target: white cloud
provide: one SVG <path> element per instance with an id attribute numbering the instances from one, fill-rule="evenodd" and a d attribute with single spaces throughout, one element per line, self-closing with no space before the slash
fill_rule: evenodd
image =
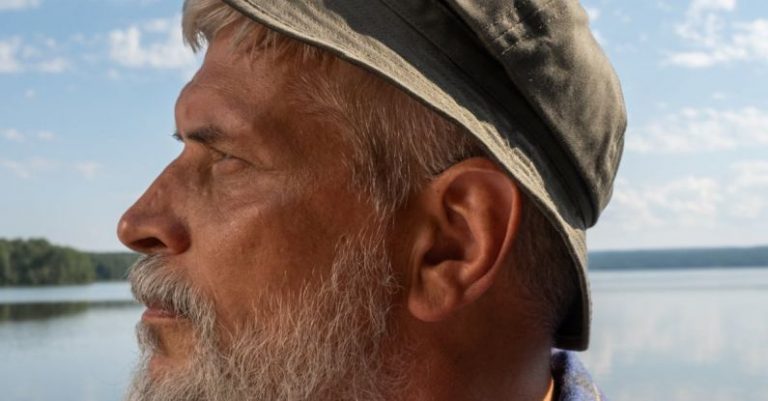
<path id="1" fill-rule="evenodd" d="M 80 173 L 84 178 L 89 179 L 93 179 L 99 174 L 102 169 L 102 165 L 96 162 L 88 161 L 80 162 L 74 164 L 74 169 Z"/>
<path id="2" fill-rule="evenodd" d="M 29 99 L 33 99 L 37 96 L 37 92 L 33 89 L 30 88 L 30 89 L 25 90 L 24 94 L 24 98 Z"/>
<path id="3" fill-rule="evenodd" d="M 717 58 L 714 56 L 704 52 L 684 52 L 672 54 L 667 58 L 667 62 L 671 64 L 689 68 L 700 68 L 709 67 L 717 63 Z"/>
<path id="4" fill-rule="evenodd" d="M 177 70 L 185 77 L 192 75 L 199 65 L 201 57 L 196 55 L 183 44 L 179 15 L 173 17 L 150 20 L 128 26 L 123 29 L 115 29 L 105 34 L 86 35 L 81 33 L 76 33 L 65 39 L 57 40 L 51 37 L 37 36 L 26 38 L 19 36 L 0 38 L 0 74 L 32 72 L 47 74 L 57 74 L 73 70 L 77 67 L 75 61 L 87 65 L 97 65 L 106 62 L 105 69 L 107 76 L 111 79 L 119 79 L 122 75 L 121 68 L 142 69 Z"/>
<path id="5" fill-rule="evenodd" d="M 55 139 L 56 137 L 55 133 L 54 133 L 50 131 L 41 131 L 37 133 L 37 138 L 42 141 L 51 141 Z"/>
<path id="6" fill-rule="evenodd" d="M 58 57 L 53 59 L 47 60 L 41 62 L 36 65 L 36 70 L 47 73 L 60 73 L 65 71 L 69 69 L 71 65 L 67 59 L 60 57 Z"/>
<path id="7" fill-rule="evenodd" d="M 40 5 L 40 0 L 0 0 L 0 11 L 13 10 L 19 10 L 37 7 Z"/>
<path id="8" fill-rule="evenodd" d="M 720 184 L 713 178 L 691 176 L 652 185 L 636 186 L 625 180 L 618 180 L 615 187 L 611 205 L 603 219 L 608 224 L 615 224 L 628 231 L 636 231 L 671 226 L 704 226 L 711 225 L 717 217 L 724 200 Z"/>
<path id="9" fill-rule="evenodd" d="M 584 8 L 589 18 L 590 22 L 594 22 L 598 20 L 601 14 L 601 10 L 599 8 L 585 5 Z"/>
<path id="10" fill-rule="evenodd" d="M 173 18 L 160 18 L 148 21 L 143 24 L 144 30 L 155 33 L 165 34 L 174 30 L 180 30 L 180 20 L 177 16 Z"/>
<path id="11" fill-rule="evenodd" d="M 693 0 L 689 7 L 689 14 L 700 14 L 707 11 L 718 11 L 722 10 L 727 11 L 731 11 L 735 9 L 736 5 L 736 0 Z"/>
<path id="12" fill-rule="evenodd" d="M 766 204 L 765 197 L 763 196 L 751 194 L 745 194 L 737 199 L 737 202 L 730 207 L 730 215 L 737 218 L 746 219 L 757 219 L 766 208 Z"/>
<path id="13" fill-rule="evenodd" d="M 674 9 L 671 4 L 667 1 L 663 0 L 659 0 L 656 4 L 656 7 L 660 10 L 664 12 L 669 12 L 673 10 Z"/>
<path id="14" fill-rule="evenodd" d="M 724 17 L 724 13 L 733 11 L 736 6 L 735 0 L 693 0 L 689 7 L 684 21 L 676 27 L 676 32 L 683 41 L 687 49 L 670 53 L 664 63 L 690 68 L 704 68 L 726 63 L 734 62 L 763 61 L 768 62 L 768 19 L 757 19 L 746 22 L 729 21 Z"/>
<path id="15" fill-rule="evenodd" d="M 86 161 L 66 163 L 40 157 L 34 157 L 24 160 L 0 159 L 0 174 L 4 169 L 19 178 L 26 179 L 32 178 L 42 173 L 48 173 L 56 171 L 75 172 L 84 178 L 90 180 L 98 176 L 103 170 L 103 165 L 97 162 L 91 161 Z"/>
<path id="16" fill-rule="evenodd" d="M 180 17 L 176 16 L 168 19 L 157 19 L 141 24 L 133 25 L 124 29 L 118 29 L 111 31 L 109 35 L 110 51 L 110 58 L 117 63 L 125 67 L 136 68 L 175 69 L 185 70 L 194 69 L 197 64 L 197 60 L 193 52 L 184 45 L 180 25 Z"/>
<path id="17" fill-rule="evenodd" d="M 591 24 L 594 24 L 600 17 L 602 13 L 600 9 L 596 7 L 588 5 L 583 5 L 584 9 L 588 17 Z M 593 35 L 595 39 L 600 45 L 605 46 L 608 44 L 603 34 L 593 26 L 591 29 Z"/>
<path id="18" fill-rule="evenodd" d="M 723 175 L 718 178 L 702 176 L 687 176 L 638 185 L 625 179 L 618 179 L 615 186 L 613 198 L 602 219 L 601 225 L 623 232 L 645 233 L 650 232 L 663 232 L 668 229 L 680 230 L 687 229 L 737 227 L 744 221 L 768 221 L 768 159 L 762 160 L 746 160 L 723 166 Z"/>
<path id="19" fill-rule="evenodd" d="M 761 216 L 764 211 L 768 213 L 768 160 L 750 160 L 734 163 L 730 168 L 735 177 L 731 180 L 727 190 L 728 195 L 734 199 L 731 203 L 730 214 L 736 218 L 755 219 Z"/>
<path id="20" fill-rule="evenodd" d="M 67 58 L 56 55 L 60 50 L 56 41 L 49 38 L 41 38 L 39 43 L 43 49 L 39 47 L 25 43 L 23 39 L 19 37 L 11 37 L 10 39 L 0 40 L 0 73 L 17 73 L 29 70 L 45 73 L 60 73 L 71 68 L 71 63 Z"/>
<path id="21" fill-rule="evenodd" d="M 17 161 L 4 159 L 0 159 L 0 166 L 9 171 L 16 176 L 20 178 L 27 179 L 32 177 L 36 173 L 50 170 L 56 167 L 59 164 L 54 161 L 37 157 L 39 158 L 33 158 L 23 161 Z"/>
<path id="22" fill-rule="evenodd" d="M 25 142 L 29 138 L 35 139 L 41 141 L 48 142 L 54 140 L 56 136 L 53 132 L 46 130 L 39 131 L 33 135 L 34 134 L 20 132 L 20 131 L 16 129 L 11 128 L 9 129 L 0 130 L 0 138 L 3 138 L 9 141 L 18 142 L 18 143 Z"/>
<path id="23" fill-rule="evenodd" d="M 592 33 L 596 41 L 602 46 L 606 46 L 608 43 L 606 39 L 601 32 L 601 31 L 594 29 L 592 29 Z"/>
<path id="24" fill-rule="evenodd" d="M 111 80 L 119 80 L 122 78 L 122 74 L 117 70 L 113 68 L 111 68 L 107 71 L 106 76 Z"/>
<path id="25" fill-rule="evenodd" d="M 751 160 L 738 162 L 732 165 L 731 168 L 736 174 L 737 178 L 733 182 L 731 187 L 734 191 L 741 189 L 754 189 L 761 188 L 768 189 L 768 160 Z"/>
<path id="26" fill-rule="evenodd" d="M 7 140 L 17 142 L 22 142 L 26 139 L 24 134 L 15 129 L 7 129 L 3 131 L 2 132 L 2 136 Z"/>
<path id="27" fill-rule="evenodd" d="M 668 114 L 629 133 L 627 137 L 627 150 L 635 152 L 678 153 L 728 150 L 749 147 L 768 147 L 768 111 L 752 107 L 746 107 L 741 109 L 723 110 L 708 108 L 686 108 L 674 113 Z"/>
<path id="28" fill-rule="evenodd" d="M 640 189 L 632 187 L 627 181 L 621 180 L 617 180 L 611 202 L 609 207 L 602 218 L 602 225 L 606 225 L 612 222 L 629 231 L 634 231 L 642 229 L 647 229 L 660 226 L 665 222 L 656 216 Z"/>
<path id="29" fill-rule="evenodd" d="M 129 4 L 132 6 L 136 4 L 138 4 L 144 6 L 148 5 L 155 4 L 161 1 L 162 0 L 105 0 L 111 3 L 113 3 L 121 5 Z"/>
<path id="30" fill-rule="evenodd" d="M 622 23 L 626 25 L 632 22 L 632 17 L 627 13 L 621 9 L 616 8 L 618 9 L 614 9 L 613 14 L 614 18 L 613 19 Z"/>
<path id="31" fill-rule="evenodd" d="M 5 40 L 0 40 L 0 73 L 13 73 L 21 70 L 22 66 L 17 54 L 21 45 L 21 38 L 16 37 Z"/>
<path id="32" fill-rule="evenodd" d="M 645 192 L 646 201 L 658 209 L 664 209 L 674 213 L 684 219 L 690 218 L 694 221 L 701 217 L 714 217 L 717 212 L 719 203 L 723 200 L 720 194 L 720 185 L 714 180 L 710 178 L 694 177 L 688 177 L 657 186 L 652 190 Z"/>
<path id="33" fill-rule="evenodd" d="M 15 161 L 10 160 L 0 159 L 0 164 L 4 169 L 8 170 L 15 175 L 20 178 L 30 178 L 31 174 L 24 166 L 23 164 Z"/>

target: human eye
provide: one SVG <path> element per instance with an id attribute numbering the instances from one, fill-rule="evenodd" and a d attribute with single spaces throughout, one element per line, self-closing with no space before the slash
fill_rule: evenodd
<path id="1" fill-rule="evenodd" d="M 216 149 L 210 148 L 211 156 L 211 167 L 214 174 L 233 174 L 249 166 L 249 163 L 242 159 L 233 155 Z"/>

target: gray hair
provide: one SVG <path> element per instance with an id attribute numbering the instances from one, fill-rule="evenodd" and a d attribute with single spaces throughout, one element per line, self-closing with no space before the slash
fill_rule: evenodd
<path id="1" fill-rule="evenodd" d="M 233 30 L 233 47 L 241 51 L 260 52 L 302 64 L 310 62 L 324 70 L 325 74 L 299 74 L 294 82 L 296 101 L 304 105 L 311 104 L 318 108 L 318 115 L 327 116 L 348 129 L 346 140 L 352 145 L 353 157 L 349 161 L 353 176 L 353 185 L 371 198 L 377 210 L 384 215 L 391 216 L 408 200 L 409 196 L 423 187 L 436 175 L 459 161 L 475 156 L 488 157 L 483 147 L 462 127 L 426 106 L 393 85 L 318 48 L 293 39 L 264 27 L 219 0 L 186 0 L 182 22 L 184 38 L 194 50 L 199 51 L 225 28 Z M 512 280 L 521 284 L 526 293 L 517 295 L 532 301 L 531 320 L 554 334 L 577 295 L 577 277 L 565 244 L 552 225 L 527 196 L 523 204 L 520 236 L 515 241 L 511 263 L 515 267 L 507 270 Z M 344 70 L 344 80 L 334 79 L 339 69 Z M 371 99 L 370 93 L 376 93 L 375 99 Z"/>

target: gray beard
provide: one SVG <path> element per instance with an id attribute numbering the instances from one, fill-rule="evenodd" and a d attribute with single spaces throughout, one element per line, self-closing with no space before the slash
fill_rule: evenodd
<path id="1" fill-rule="evenodd" d="M 196 346 L 187 365 L 150 377 L 147 365 L 157 349 L 158 340 L 150 328 L 140 324 L 137 329 L 142 357 L 126 397 L 126 401 L 297 401 L 301 400 L 372 401 L 391 399 L 394 391 L 403 389 L 405 371 L 401 352 L 393 352 L 393 332 L 389 317 L 397 287 L 380 232 L 369 235 L 360 235 L 340 243 L 329 275 L 318 285 L 306 285 L 297 296 L 262 298 L 251 319 L 229 334 L 217 334 L 214 307 L 195 289 L 175 276 L 160 257 L 146 257 L 137 263 L 130 275 L 133 293 L 139 301 L 160 300 L 188 317 L 195 327 Z"/>

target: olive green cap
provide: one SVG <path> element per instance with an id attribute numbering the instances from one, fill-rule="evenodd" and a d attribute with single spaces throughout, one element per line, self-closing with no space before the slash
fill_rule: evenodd
<path id="1" fill-rule="evenodd" d="M 555 336 L 555 346 L 565 349 L 584 350 L 588 345 L 591 308 L 587 275 L 586 229 L 594 225 L 611 196 L 613 183 L 621 155 L 626 124 L 626 113 L 619 81 L 611 65 L 589 29 L 587 14 L 576 0 L 223 0 L 228 4 L 259 23 L 294 38 L 325 49 L 384 78 L 463 127 L 478 139 L 495 159 L 509 171 L 552 223 L 565 240 L 579 278 L 580 298 Z"/>

